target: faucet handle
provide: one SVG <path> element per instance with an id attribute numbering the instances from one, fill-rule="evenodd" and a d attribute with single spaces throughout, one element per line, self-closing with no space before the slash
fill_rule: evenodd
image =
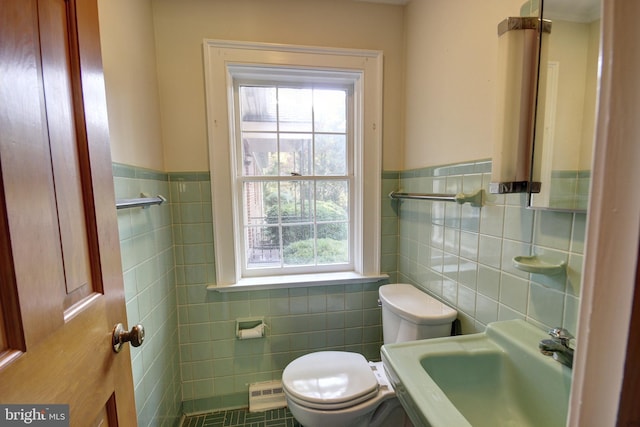
<path id="1" fill-rule="evenodd" d="M 551 337 L 560 341 L 565 347 L 569 347 L 569 341 L 574 338 L 566 329 L 559 327 L 557 327 L 552 329 L 548 332 Z"/>

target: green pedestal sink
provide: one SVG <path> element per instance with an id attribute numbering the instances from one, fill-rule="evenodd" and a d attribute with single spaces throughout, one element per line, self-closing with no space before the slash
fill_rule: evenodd
<path id="1" fill-rule="evenodd" d="M 549 338 L 545 332 L 521 320 L 490 323 L 483 333 L 384 345 L 382 349 L 382 358 L 386 370 L 400 400 L 407 411 L 415 426 L 448 427 L 565 427 L 566 421 L 571 379 L 571 370 L 549 357 L 541 354 L 538 349 L 539 340 Z"/>

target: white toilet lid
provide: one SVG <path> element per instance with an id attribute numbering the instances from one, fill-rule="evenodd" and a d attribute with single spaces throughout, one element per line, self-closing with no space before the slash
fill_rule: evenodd
<path id="1" fill-rule="evenodd" d="M 377 394 L 378 388 L 378 382 L 367 361 L 361 354 L 349 352 L 335 351 L 323 351 L 308 354 L 300 357 L 291 362 L 283 372 L 282 380 L 285 391 L 300 404 L 315 408 L 338 409 L 354 405 L 369 399 Z"/>

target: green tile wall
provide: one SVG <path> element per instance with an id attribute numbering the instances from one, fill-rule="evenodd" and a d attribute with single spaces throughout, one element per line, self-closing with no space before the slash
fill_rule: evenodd
<path id="1" fill-rule="evenodd" d="M 382 176 L 381 228 L 381 271 L 388 274 L 390 283 L 396 282 L 398 275 L 398 243 L 399 221 L 397 209 L 397 203 L 393 202 L 388 196 L 392 191 L 398 191 L 399 187 L 399 172 L 385 171 Z"/>
<path id="2" fill-rule="evenodd" d="M 210 292 L 204 301 L 180 306 L 181 361 L 184 408 L 186 413 L 200 412 L 214 408 L 242 407 L 248 405 L 248 387 L 250 383 L 279 379 L 285 366 L 294 358 L 312 351 L 327 350 L 345 350 L 358 352 L 373 360 L 378 360 L 381 343 L 381 320 L 377 300 L 378 284 L 366 285 L 344 285 L 230 293 Z M 263 317 L 268 327 L 265 338 L 240 341 L 235 338 L 235 324 L 236 318 Z"/>
<path id="3" fill-rule="evenodd" d="M 169 194 L 170 205 L 118 212 L 129 322 L 145 321 L 148 343 L 132 352 L 139 425 L 172 425 L 181 411 L 188 413 L 247 406 L 248 383 L 279 379 L 283 368 L 295 357 L 313 351 L 331 349 L 358 351 L 370 359 L 378 359 L 381 342 L 381 322 L 377 299 L 378 283 L 367 285 L 343 285 L 227 293 L 206 290 L 207 285 L 215 282 L 214 250 L 213 237 L 210 180 L 208 173 L 160 173 L 114 164 L 117 197 L 136 197 L 140 192 Z M 585 214 L 527 210 L 525 195 L 487 195 L 484 208 L 445 202 L 391 201 L 387 193 L 398 189 L 411 192 L 469 192 L 488 187 L 491 167 L 489 160 L 400 172 L 384 172 L 382 178 L 381 269 L 394 281 L 412 283 L 458 309 L 464 333 L 479 331 L 489 322 L 520 317 L 543 328 L 560 325 L 575 333 L 584 243 Z M 522 272 L 511 267 L 511 257 L 534 253 L 568 262 L 566 275 L 546 276 Z M 263 317 L 269 326 L 266 338 L 242 341 L 234 339 L 236 318 Z"/>
<path id="4" fill-rule="evenodd" d="M 464 334 L 483 330 L 486 324 L 498 320 L 521 318 L 542 328 L 562 326 L 575 333 L 577 320 L 584 246 L 585 214 L 526 209 L 526 194 L 492 195 L 488 193 L 491 164 L 489 160 L 401 172 L 399 184 L 404 191 L 446 193 L 471 192 L 484 187 L 486 194 L 485 205 L 481 208 L 447 202 L 435 202 L 404 200 L 396 203 L 399 214 L 398 280 L 414 284 L 458 309 Z M 567 262 L 566 272 L 555 276 L 532 274 L 515 269 L 512 265 L 513 256 L 539 254 L 550 259 Z"/>
<path id="5" fill-rule="evenodd" d="M 129 324 L 144 322 L 147 333 L 145 345 L 131 350 L 139 425 L 173 425 L 183 411 L 189 413 L 248 405 L 248 383 L 280 378 L 282 370 L 290 360 L 309 351 L 336 349 L 360 352 L 372 360 L 378 359 L 381 342 L 381 322 L 377 299 L 378 283 L 367 285 L 344 285 L 233 293 L 206 292 L 206 285 L 215 283 L 215 273 L 210 182 L 209 173 L 163 173 L 114 163 L 113 171 L 117 198 L 137 197 L 142 193 L 167 195 L 171 203 L 146 209 L 119 210 L 118 215 Z M 394 280 L 397 274 L 398 217 L 387 194 L 397 188 L 399 172 L 386 172 L 383 177 L 382 211 L 383 269 Z M 235 340 L 235 318 L 263 316 L 269 326 L 265 339 L 242 341 Z"/>
<path id="6" fill-rule="evenodd" d="M 182 399 L 179 363 L 178 328 L 171 209 L 169 204 L 144 208 L 118 209 L 118 220 L 128 322 L 129 326 L 142 322 L 145 328 L 145 343 L 140 347 L 131 349 L 138 426 L 176 426 L 182 414 Z M 113 169 L 116 198 L 137 198 L 142 192 L 152 196 L 159 194 L 169 197 L 169 182 L 166 174 L 115 163 Z"/>
<path id="7" fill-rule="evenodd" d="M 250 383 L 280 379 L 283 368 L 294 358 L 312 351 L 334 349 L 360 352 L 371 360 L 379 360 L 379 351 L 382 343 L 381 314 L 377 304 L 379 283 L 369 284 L 324 286 L 257 291 L 220 293 L 206 290 L 206 286 L 215 282 L 215 274 L 210 181 L 207 173 L 169 173 L 175 244 L 175 256 L 183 404 L 185 413 L 194 413 L 217 409 L 248 406 L 248 387 Z M 383 269 L 394 279 L 397 274 L 397 241 L 398 225 L 397 216 L 386 194 L 397 187 L 399 173 L 386 173 L 383 177 L 383 242 Z M 263 317 L 268 327 L 265 338 L 239 341 L 235 337 L 236 318 Z"/>
<path id="8" fill-rule="evenodd" d="M 549 205 L 557 208 L 586 210 L 588 205 L 588 197 L 590 181 L 590 170 L 554 170 L 551 176 Z"/>

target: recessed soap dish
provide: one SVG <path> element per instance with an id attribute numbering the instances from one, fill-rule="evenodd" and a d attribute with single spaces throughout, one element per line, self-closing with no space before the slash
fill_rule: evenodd
<path id="1" fill-rule="evenodd" d="M 515 256 L 513 259 L 513 266 L 518 269 L 524 271 L 537 274 L 554 275 L 564 272 L 567 265 L 565 261 L 555 263 L 551 263 L 543 260 L 537 255 L 533 255 L 531 256 Z"/>

